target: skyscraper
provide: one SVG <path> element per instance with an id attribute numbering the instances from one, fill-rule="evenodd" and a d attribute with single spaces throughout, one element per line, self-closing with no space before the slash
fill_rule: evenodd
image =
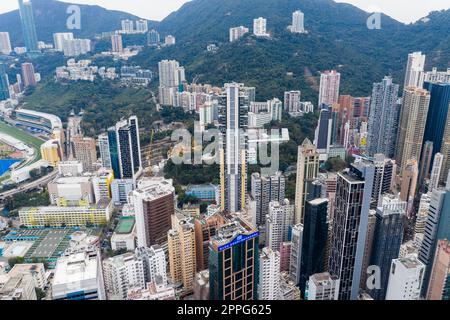
<path id="1" fill-rule="evenodd" d="M 397 163 L 402 170 L 408 161 L 414 159 L 418 161 L 420 160 L 424 138 L 424 135 L 428 110 L 430 101 L 430 93 L 426 90 L 411 87 L 407 87 L 404 91 L 404 95 L 397 140 L 396 157 Z"/>
<path id="2" fill-rule="evenodd" d="M 320 273 L 312 275 L 309 279 L 308 284 L 308 295 L 307 293 L 308 300 L 338 300 L 340 280 L 335 276 L 330 275 L 327 271 L 326 273 Z"/>
<path id="3" fill-rule="evenodd" d="M 306 138 L 298 149 L 297 168 L 296 186 L 295 201 L 295 224 L 303 223 L 304 219 L 304 211 L 305 203 L 309 193 L 308 188 L 308 182 L 310 182 L 317 178 L 319 171 L 319 156 L 316 147 Z"/>
<path id="4" fill-rule="evenodd" d="M 36 86 L 37 82 L 36 80 L 34 67 L 32 63 L 22 63 L 21 66 L 22 76 L 23 82 L 25 87 L 34 86 Z"/>
<path id="5" fill-rule="evenodd" d="M 302 251 L 300 285 L 300 289 L 303 294 L 305 291 L 306 285 L 311 275 L 323 272 L 325 264 L 325 254 L 328 236 L 328 199 L 324 198 L 317 198 L 306 202 L 305 211 Z"/>
<path id="6" fill-rule="evenodd" d="M 266 28 L 267 28 L 267 21 L 265 18 L 261 17 L 258 18 L 253 20 L 253 33 L 254 35 L 259 37 L 262 36 L 268 36 Z"/>
<path id="7" fill-rule="evenodd" d="M 390 270 L 389 281 L 386 296 L 386 300 L 419 300 L 423 281 L 425 265 L 415 258 L 409 257 L 407 258 L 394 259 Z"/>
<path id="8" fill-rule="evenodd" d="M 183 67 L 180 67 L 179 62 L 174 60 L 164 60 L 159 62 L 158 66 L 159 68 L 159 100 L 162 105 L 168 105 L 173 106 L 175 93 L 179 90 L 179 86 L 185 81 L 185 71 Z"/>
<path id="9" fill-rule="evenodd" d="M 431 173 L 429 186 L 428 190 L 432 191 L 433 190 L 438 187 L 439 187 L 439 183 L 441 178 L 441 172 L 443 168 L 443 162 L 444 158 L 443 154 L 439 153 L 438 152 L 435 156 Z"/>
<path id="10" fill-rule="evenodd" d="M 376 221 L 372 254 L 371 264 L 380 267 L 380 282 L 381 286 L 380 289 L 375 289 L 371 291 L 371 296 L 376 300 L 384 300 L 386 294 L 389 278 L 389 274 L 391 266 L 392 260 L 398 258 L 401 244 L 403 240 L 404 226 L 404 221 L 406 210 L 406 202 L 400 200 L 393 196 L 384 196 L 382 201 L 376 212 Z"/>
<path id="11" fill-rule="evenodd" d="M 12 51 L 9 33 L 7 32 L 0 32 L 0 54 L 2 54 L 9 55 Z"/>
<path id="12" fill-rule="evenodd" d="M 425 82 L 424 87 L 430 94 L 430 100 L 428 113 L 426 126 L 424 136 L 425 141 L 431 141 L 434 145 L 434 154 L 438 153 L 441 149 L 443 136 L 447 122 L 450 100 L 450 83 L 443 83 Z"/>
<path id="13" fill-rule="evenodd" d="M 269 248 L 264 248 L 261 252 L 259 260 L 259 269 L 258 296 L 258 300 L 278 300 L 280 293 L 280 255 L 278 251 L 275 251 Z"/>
<path id="14" fill-rule="evenodd" d="M 319 121 L 315 133 L 314 145 L 317 147 L 317 151 L 319 154 L 319 161 L 327 161 L 331 146 L 333 143 L 333 139 L 337 136 L 333 135 L 336 122 L 333 118 L 334 115 L 331 108 L 325 105 L 321 105 L 324 107 L 320 111 Z"/>
<path id="15" fill-rule="evenodd" d="M 155 30 L 153 29 L 149 31 L 147 37 L 147 42 L 149 46 L 158 46 L 160 43 L 160 34 Z"/>
<path id="16" fill-rule="evenodd" d="M 284 94 L 284 110 L 288 112 L 298 112 L 300 111 L 301 99 L 301 91 L 286 91 Z"/>
<path id="17" fill-rule="evenodd" d="M 6 100 L 10 98 L 9 87 L 9 81 L 6 68 L 6 65 L 2 63 L 0 63 L 0 101 Z"/>
<path id="18" fill-rule="evenodd" d="M 439 240 L 437 246 L 436 255 L 435 253 L 434 261 L 427 294 L 427 300 L 450 300 L 450 240 Z"/>
<path id="19" fill-rule="evenodd" d="M 269 211 L 269 203 L 275 201 L 280 203 L 284 201 L 285 195 L 285 177 L 280 171 L 275 174 L 270 176 L 262 176 L 258 173 L 253 173 L 251 177 L 251 190 L 252 200 L 255 201 L 255 221 L 257 226 L 265 225 L 266 217 Z"/>
<path id="20" fill-rule="evenodd" d="M 419 260 L 425 264 L 426 268 L 423 287 L 422 296 L 425 296 L 428 289 L 432 268 L 433 261 L 436 250 L 438 240 L 443 239 L 450 239 L 450 179 L 448 179 L 445 189 L 437 189 L 433 190 L 425 227 L 424 237 L 419 252 Z"/>
<path id="21" fill-rule="evenodd" d="M 319 95 L 318 108 L 320 108 L 322 104 L 330 105 L 338 103 L 339 97 L 340 82 L 341 74 L 334 70 L 329 71 L 321 72 Z"/>
<path id="22" fill-rule="evenodd" d="M 415 52 L 408 55 L 408 60 L 406 68 L 406 72 L 405 79 L 404 88 L 411 87 L 421 88 L 423 81 L 423 74 L 425 63 L 426 56 L 421 53 L 423 52 Z"/>
<path id="23" fill-rule="evenodd" d="M 116 33 L 111 35 L 112 52 L 114 52 L 119 53 L 123 51 L 123 46 L 122 35 L 117 32 Z"/>
<path id="24" fill-rule="evenodd" d="M 355 300 L 358 298 L 364 253 L 368 221 L 375 169 L 372 165 L 365 163 L 355 163 L 347 170 L 338 174 L 334 216 L 333 223 L 333 232 L 331 250 L 329 262 L 329 269 L 330 273 L 340 278 L 339 300 Z"/>
<path id="25" fill-rule="evenodd" d="M 395 144 L 398 125 L 398 115 L 397 104 L 399 85 L 393 83 L 392 77 L 385 77 L 381 83 L 374 83 L 371 101 L 368 130 L 368 154 L 372 156 L 378 153 L 384 154 L 388 157 L 393 157 L 395 152 Z"/>
<path id="26" fill-rule="evenodd" d="M 300 284 L 301 272 L 302 253 L 303 243 L 302 245 L 304 229 L 302 224 L 298 224 L 292 227 L 291 236 L 291 244 L 292 242 L 291 248 L 290 265 L 289 272 L 293 281 L 297 286 Z"/>
<path id="27" fill-rule="evenodd" d="M 304 13 L 299 10 L 296 11 L 292 13 L 292 21 L 291 32 L 296 33 L 303 33 L 305 32 L 304 25 Z"/>
<path id="28" fill-rule="evenodd" d="M 281 243 L 288 241 L 288 237 L 289 227 L 292 226 L 293 222 L 294 207 L 290 205 L 287 199 L 281 202 L 270 202 L 269 207 L 268 213 L 266 221 L 266 235 L 267 239 L 266 243 L 267 247 L 268 247 L 275 251 L 279 251 Z"/>
<path id="29" fill-rule="evenodd" d="M 194 223 L 195 231 L 196 255 L 196 263 L 198 272 L 208 269 L 209 253 L 209 245 L 210 239 L 216 235 L 219 228 L 226 223 L 225 218 L 218 212 L 214 213 L 201 219 L 196 219 Z"/>
<path id="30" fill-rule="evenodd" d="M 226 224 L 220 227 L 216 236 L 211 239 L 210 246 L 209 264 L 210 276 L 210 300 L 256 300 L 258 296 L 257 292 L 259 276 L 259 254 L 258 250 L 259 238 L 259 234 L 253 226 L 244 220 L 236 217 Z"/>
<path id="31" fill-rule="evenodd" d="M 249 103 L 248 96 L 242 91 L 243 85 L 235 83 L 225 84 L 225 92 L 219 98 L 219 120 L 222 143 L 222 147 L 220 151 L 220 170 L 221 192 L 221 207 L 225 212 L 232 213 L 238 212 L 245 208 L 246 203 L 247 183 L 247 157 L 246 152 L 248 136 L 244 130 L 247 128 L 248 120 L 247 114 Z"/>
<path id="32" fill-rule="evenodd" d="M 240 27 L 234 27 L 229 29 L 229 41 L 232 42 L 239 40 L 242 37 L 247 33 L 249 32 L 249 29 L 243 26 L 238 26 Z"/>
<path id="33" fill-rule="evenodd" d="M 116 179 L 134 179 L 142 170 L 142 163 L 140 143 L 138 120 L 136 116 L 132 116 L 127 120 L 120 120 L 115 126 L 108 129 L 108 134 L 109 150 L 112 168 Z"/>
<path id="34" fill-rule="evenodd" d="M 184 293 L 191 293 L 193 289 L 194 278 L 196 273 L 196 254 L 195 235 L 194 224 L 187 218 L 175 216 L 173 219 L 173 225 L 171 230 L 167 233 L 168 240 L 169 262 L 170 272 L 173 283 L 182 284 Z"/>
<path id="35" fill-rule="evenodd" d="M 64 50 L 63 44 L 64 40 L 74 40 L 74 36 L 73 33 L 54 33 L 53 36 L 54 42 L 54 46 L 55 50 L 59 52 L 63 52 Z"/>
<path id="36" fill-rule="evenodd" d="M 143 247 L 148 247 L 156 244 L 161 245 L 167 242 L 167 233 L 171 228 L 171 218 L 174 213 L 174 200 L 175 190 L 172 184 L 172 180 L 167 180 L 163 178 L 153 178 L 143 179 L 139 181 L 136 189 L 129 196 L 130 202 L 133 206 L 135 212 L 136 220 L 137 238 L 138 246 Z"/>
<path id="37" fill-rule="evenodd" d="M 24 38 L 24 42 L 28 52 L 33 53 L 39 52 L 38 46 L 38 42 L 33 10 L 31 1 L 24 2 L 24 0 L 19 0 L 19 5 L 20 17 L 22 26 L 22 30 Z"/>
<path id="38" fill-rule="evenodd" d="M 406 164 L 402 170 L 401 181 L 400 199 L 407 202 L 407 208 L 406 212 L 409 219 L 411 217 L 412 209 L 417 190 L 418 172 L 418 164 L 416 160 L 408 160 Z"/>
<path id="39" fill-rule="evenodd" d="M 426 141 L 424 144 L 421 158 L 420 163 L 419 178 L 418 183 L 420 187 L 422 187 L 425 181 L 425 179 L 429 179 L 430 171 L 432 167 L 433 147 L 433 142 L 431 141 Z"/>
<path id="40" fill-rule="evenodd" d="M 371 209 L 375 209 L 379 206 L 379 201 L 383 196 L 391 191 L 394 180 L 396 170 L 396 166 L 395 161 L 388 158 L 383 154 L 375 154 L 374 157 L 356 157 L 355 162 L 363 162 L 374 165 L 375 169 L 374 182 L 372 194 Z"/>
<path id="41" fill-rule="evenodd" d="M 87 172 L 93 172 L 97 169 L 95 165 L 97 161 L 96 143 L 95 139 L 81 136 L 76 136 L 72 138 L 72 140 L 75 159 L 81 162 L 83 166 L 83 170 Z"/>
<path id="42" fill-rule="evenodd" d="M 100 154 L 102 167 L 108 169 L 112 169 L 111 156 L 108 135 L 105 133 L 98 135 L 98 143 Z"/>

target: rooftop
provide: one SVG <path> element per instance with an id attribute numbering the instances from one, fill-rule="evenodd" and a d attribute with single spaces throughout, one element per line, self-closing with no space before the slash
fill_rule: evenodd
<path id="1" fill-rule="evenodd" d="M 135 223 L 135 217 L 131 216 L 126 216 L 128 217 L 121 217 L 115 231 L 118 234 L 127 234 L 131 233 L 134 227 Z"/>

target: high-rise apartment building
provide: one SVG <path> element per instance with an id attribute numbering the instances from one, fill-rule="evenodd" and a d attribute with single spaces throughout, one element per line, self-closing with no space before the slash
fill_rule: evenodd
<path id="1" fill-rule="evenodd" d="M 19 0 L 19 9 L 22 28 L 22 32 L 24 37 L 24 42 L 28 52 L 33 53 L 39 52 L 37 35 L 32 4 L 30 1 Z"/>
<path id="2" fill-rule="evenodd" d="M 74 37 L 73 33 L 69 32 L 67 33 L 54 33 L 53 36 L 54 42 L 54 46 L 55 50 L 59 52 L 63 52 L 64 51 L 64 47 L 63 44 L 64 40 L 73 40 L 74 38 Z"/>
<path id="3" fill-rule="evenodd" d="M 0 63 L 0 101 L 6 100 L 10 98 L 9 85 L 9 81 L 7 73 L 6 65 L 2 63 Z"/>
<path id="4" fill-rule="evenodd" d="M 411 87 L 422 88 L 423 78 L 423 73 L 425 64 L 426 56 L 421 53 L 423 52 L 415 52 L 408 55 L 408 60 L 406 68 L 406 72 L 405 79 L 404 88 Z"/>
<path id="5" fill-rule="evenodd" d="M 72 138 L 73 148 L 75 159 L 82 163 L 84 171 L 89 172 L 93 172 L 97 170 L 96 164 L 97 160 L 96 143 L 95 139 L 91 138 L 85 137 L 79 135 Z"/>
<path id="6" fill-rule="evenodd" d="M 179 91 L 179 87 L 185 80 L 185 71 L 184 67 L 180 67 L 179 63 L 174 60 L 164 60 L 159 62 L 159 100 L 162 105 L 167 105 L 174 106 L 174 97 L 176 92 Z"/>
<path id="7" fill-rule="evenodd" d="M 286 91 L 284 94 L 284 110 L 288 112 L 299 112 L 301 108 L 301 91 Z"/>
<path id="8" fill-rule="evenodd" d="M 166 254 L 163 248 L 159 245 L 155 245 L 150 247 L 139 247 L 135 249 L 135 254 L 137 258 L 143 261 L 145 278 L 146 283 L 155 282 L 159 279 L 163 285 L 168 284 Z"/>
<path id="9" fill-rule="evenodd" d="M 200 219 L 196 219 L 194 223 L 195 231 L 196 255 L 196 259 L 197 271 L 200 271 L 208 269 L 209 257 L 209 243 L 210 239 L 216 235 L 219 228 L 226 223 L 225 218 L 219 213 L 217 212 L 210 215 L 204 217 Z"/>
<path id="10" fill-rule="evenodd" d="M 392 77 L 385 77 L 381 83 L 374 83 L 373 87 L 368 128 L 368 154 L 372 156 L 379 153 L 387 156 L 388 157 L 393 157 L 395 152 L 395 145 L 398 126 L 398 113 L 397 104 L 399 85 L 393 83 Z"/>
<path id="11" fill-rule="evenodd" d="M 339 97 L 340 84 L 341 74 L 334 70 L 329 71 L 321 72 L 320 83 L 319 96 L 318 107 L 320 108 L 322 104 L 331 105 L 338 103 Z"/>
<path id="12" fill-rule="evenodd" d="M 160 34 L 154 29 L 153 29 L 149 31 L 147 37 L 147 44 L 150 46 L 158 46 L 160 43 Z"/>
<path id="13" fill-rule="evenodd" d="M 400 199 L 407 202 L 407 216 L 410 217 L 411 213 L 412 206 L 416 195 L 417 190 L 418 174 L 419 174 L 418 169 L 418 164 L 416 160 L 408 160 L 406 164 L 402 170 L 401 179 Z"/>
<path id="14" fill-rule="evenodd" d="M 258 294 L 258 300 L 278 300 L 280 295 L 280 255 L 278 251 L 275 251 L 269 248 L 264 248 L 261 252 L 259 259 L 259 271 Z"/>
<path id="15" fill-rule="evenodd" d="M 105 133 L 98 135 L 98 145 L 100 153 L 101 160 L 101 164 L 103 168 L 110 169 L 112 169 L 111 156 L 109 146 L 109 142 L 108 135 Z"/>
<path id="16" fill-rule="evenodd" d="M 257 292 L 259 276 L 259 234 L 251 224 L 240 218 L 233 218 L 230 222 L 220 227 L 217 233 L 211 240 L 210 245 L 209 268 L 210 274 L 210 300 L 256 300 L 258 296 Z"/>
<path id="17" fill-rule="evenodd" d="M 429 183 L 428 190 L 431 191 L 439 187 L 439 183 L 441 178 L 441 174 L 443 167 L 444 156 L 440 153 L 437 153 L 434 158 L 432 169 L 430 177 L 430 181 Z"/>
<path id="18" fill-rule="evenodd" d="M 34 67 L 32 63 L 22 63 L 21 66 L 22 77 L 23 83 L 25 87 L 34 86 L 36 86 L 37 83 L 35 75 L 35 71 Z"/>
<path id="19" fill-rule="evenodd" d="M 0 32 L 0 53 L 2 54 L 9 55 L 12 51 L 12 50 L 9 33 L 7 32 Z"/>
<path id="20" fill-rule="evenodd" d="M 394 259 L 390 270 L 389 281 L 386 296 L 386 300 L 420 300 L 420 294 L 424 276 L 425 269 L 425 265 L 417 259 L 412 257 L 406 258 Z"/>
<path id="21" fill-rule="evenodd" d="M 263 18 L 264 17 L 260 17 L 258 18 L 253 20 L 253 34 L 258 37 L 264 37 L 268 36 L 267 31 L 267 19 Z"/>
<path id="22" fill-rule="evenodd" d="M 430 281 L 428 288 L 427 296 L 427 300 L 450 300 L 450 240 L 439 240 L 437 246 L 436 254 L 435 254 Z"/>
<path id="23" fill-rule="evenodd" d="M 339 297 L 340 300 L 356 300 L 358 297 L 364 254 L 365 244 L 367 233 L 367 229 L 375 169 L 373 165 L 366 163 L 354 163 L 348 170 L 338 173 L 333 224 L 333 232 L 331 249 L 329 263 L 329 268 L 330 274 L 338 276 L 341 282 L 340 284 Z"/>
<path id="24" fill-rule="evenodd" d="M 163 178 L 156 178 L 143 179 L 139 181 L 136 189 L 129 195 L 130 201 L 134 208 L 136 218 L 137 236 L 138 246 L 147 247 L 157 244 L 161 245 L 167 242 L 167 233 L 171 228 L 171 217 L 174 213 L 174 196 L 175 190 L 172 184 L 172 180 L 167 180 Z"/>
<path id="25" fill-rule="evenodd" d="M 187 218 L 174 216 L 173 221 L 173 225 L 171 230 L 169 230 L 167 235 L 168 239 L 169 265 L 171 278 L 174 283 L 181 284 L 183 287 L 183 293 L 191 293 L 193 289 L 194 278 L 196 273 L 196 249 L 194 224 Z"/>
<path id="26" fill-rule="evenodd" d="M 116 32 L 117 33 L 112 34 L 111 37 L 111 42 L 112 52 L 114 52 L 119 53 L 123 51 L 123 46 L 122 35 Z"/>
<path id="27" fill-rule="evenodd" d="M 335 276 L 330 275 L 328 272 L 311 275 L 309 278 L 308 285 L 307 300 L 338 300 L 340 280 Z"/>
<path id="28" fill-rule="evenodd" d="M 274 251 L 278 251 L 282 243 L 288 241 L 288 237 L 289 227 L 293 226 L 294 212 L 294 206 L 290 205 L 287 199 L 280 202 L 275 201 L 270 203 L 268 213 L 266 221 L 266 239 L 267 237 L 266 245 Z"/>
<path id="29" fill-rule="evenodd" d="M 249 32 L 249 29 L 243 26 L 238 26 L 240 27 L 234 27 L 229 29 L 229 41 L 232 42 L 239 40 L 242 37 L 247 33 Z"/>
<path id="30" fill-rule="evenodd" d="M 423 187 L 425 180 L 429 178 L 431 169 L 432 167 L 433 149 L 433 142 L 431 141 L 426 141 L 423 147 L 422 154 L 420 162 L 419 177 L 418 181 L 419 187 Z"/>
<path id="31" fill-rule="evenodd" d="M 445 189 L 437 189 L 433 190 L 425 225 L 425 230 L 424 235 L 418 256 L 420 261 L 425 264 L 426 270 L 425 272 L 422 296 L 425 296 L 428 289 L 432 268 L 433 261 L 436 250 L 438 240 L 443 239 L 450 239 L 450 184 L 448 180 Z"/>
<path id="32" fill-rule="evenodd" d="M 91 40 L 89 39 L 63 39 L 62 42 L 62 46 L 64 54 L 64 56 L 70 57 L 74 57 L 85 54 L 91 51 Z"/>
<path id="33" fill-rule="evenodd" d="M 316 179 L 318 175 L 320 163 L 319 162 L 319 155 L 315 146 L 306 138 L 298 149 L 296 186 L 295 201 L 295 224 L 303 223 L 304 219 L 304 209 L 306 200 L 309 194 L 308 183 Z"/>
<path id="34" fill-rule="evenodd" d="M 269 203 L 275 201 L 280 203 L 284 201 L 285 197 L 285 177 L 280 171 L 275 174 L 270 176 L 262 176 L 258 173 L 252 174 L 251 179 L 251 191 L 252 199 L 255 203 L 255 214 L 254 221 L 257 226 L 265 225 L 266 217 L 269 212 Z"/>
<path id="35" fill-rule="evenodd" d="M 407 87 L 404 91 L 404 95 L 397 140 L 396 157 L 397 163 L 402 170 L 408 161 L 414 159 L 418 161 L 420 160 L 424 138 L 424 135 L 430 101 L 430 93 L 426 90 L 420 89 L 413 87 Z"/>
<path id="36" fill-rule="evenodd" d="M 219 153 L 220 158 L 221 206 L 222 210 L 228 213 L 234 213 L 240 211 L 246 207 L 247 187 L 247 142 L 248 138 L 246 132 L 248 121 L 247 115 L 249 103 L 248 95 L 245 94 L 242 84 L 233 83 L 225 84 L 225 92 L 219 98 L 219 120 L 222 143 L 222 147 Z"/>
<path id="37" fill-rule="evenodd" d="M 406 202 L 402 201 L 394 196 L 384 196 L 381 203 L 376 212 L 376 220 L 373 243 L 371 264 L 380 267 L 380 287 L 371 291 L 371 296 L 376 300 L 383 300 L 385 299 L 389 278 L 389 274 L 391 266 L 392 260 L 398 258 L 403 238 L 406 209 Z"/>
<path id="38" fill-rule="evenodd" d="M 146 282 L 144 270 L 144 262 L 132 253 L 127 253 L 109 258 L 103 261 L 103 270 L 105 287 L 108 300 L 126 300 L 129 289 L 136 288 L 145 288 Z"/>
<path id="39" fill-rule="evenodd" d="M 298 10 L 292 13 L 292 21 L 291 32 L 294 33 L 303 33 L 305 32 L 304 23 L 304 14 L 302 11 Z"/>
<path id="40" fill-rule="evenodd" d="M 304 229 L 302 224 L 298 224 L 292 227 L 291 236 L 291 248 L 290 263 L 289 272 L 292 279 L 297 286 L 300 284 L 301 272 L 302 253 L 303 243 L 302 245 Z"/>

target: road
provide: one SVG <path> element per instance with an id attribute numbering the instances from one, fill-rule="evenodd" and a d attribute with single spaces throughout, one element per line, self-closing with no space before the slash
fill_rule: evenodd
<path id="1" fill-rule="evenodd" d="M 58 172 L 59 171 L 55 170 L 53 172 L 48 175 L 41 178 L 32 182 L 22 185 L 19 188 L 0 193 L 0 200 L 4 200 L 4 199 L 15 195 L 16 194 L 44 186 L 45 186 L 52 180 L 57 176 Z"/>

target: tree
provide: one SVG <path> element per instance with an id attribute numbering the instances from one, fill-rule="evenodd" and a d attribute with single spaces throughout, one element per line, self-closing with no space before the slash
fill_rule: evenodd
<path id="1" fill-rule="evenodd" d="M 13 257 L 8 259 L 8 263 L 11 269 L 12 268 L 14 267 L 14 265 L 19 264 L 23 264 L 24 262 L 24 258 L 22 257 Z"/>

